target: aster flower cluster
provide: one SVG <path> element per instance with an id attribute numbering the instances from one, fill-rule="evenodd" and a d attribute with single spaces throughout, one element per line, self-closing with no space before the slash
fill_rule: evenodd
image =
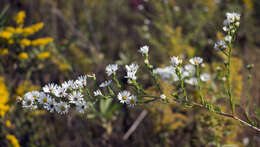
<path id="1" fill-rule="evenodd" d="M 42 89 L 42 91 L 35 91 L 27 92 L 24 96 L 22 103 L 23 107 L 29 109 L 40 109 L 42 108 L 47 110 L 50 112 L 56 112 L 60 114 L 66 114 L 70 111 L 68 110 L 72 107 L 75 107 L 78 112 L 82 113 L 86 111 L 89 105 L 85 102 L 84 97 L 82 90 L 87 84 L 87 76 L 85 75 L 83 76 L 79 76 L 76 80 L 72 80 L 66 81 L 59 85 L 52 83 L 45 85 Z"/>
<path id="2" fill-rule="evenodd" d="M 172 82 L 170 81 L 176 82 L 180 80 L 180 78 L 177 74 L 177 70 L 175 69 L 179 68 L 178 69 L 181 74 L 181 78 L 183 78 L 185 83 L 192 85 L 197 85 L 196 71 L 195 68 L 196 65 L 202 64 L 203 60 L 201 57 L 195 57 L 190 59 L 189 62 L 191 62 L 183 66 L 183 60 L 179 57 L 173 56 L 170 61 L 171 65 L 164 68 L 157 68 L 153 70 L 154 73 L 160 76 L 160 78 L 164 81 Z M 210 81 L 210 74 L 206 73 L 204 73 L 200 75 L 200 79 L 204 82 L 207 82 L 209 79 Z"/>
<path id="3" fill-rule="evenodd" d="M 225 40 L 219 40 L 219 41 L 215 43 L 214 48 L 217 50 L 226 50 L 224 49 L 228 48 L 228 44 L 231 43 L 234 38 L 234 35 L 238 28 L 240 24 L 240 14 L 236 13 L 232 12 L 234 13 L 226 13 L 226 18 L 223 23 L 224 27 L 223 26 L 223 31 L 227 32 L 227 34 L 224 39 Z"/>

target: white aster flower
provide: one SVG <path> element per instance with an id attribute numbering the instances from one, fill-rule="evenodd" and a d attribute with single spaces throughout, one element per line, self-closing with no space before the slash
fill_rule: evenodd
<path id="1" fill-rule="evenodd" d="M 109 77 L 111 75 L 118 70 L 118 65 L 116 64 L 108 64 L 110 65 L 106 66 L 106 72 Z"/>
<path id="2" fill-rule="evenodd" d="M 226 35 L 228 36 L 225 36 L 225 41 L 227 42 L 231 42 L 232 38 L 230 35 Z"/>
<path id="3" fill-rule="evenodd" d="M 81 101 L 77 103 L 76 104 L 76 110 L 80 113 L 84 113 L 88 108 L 88 106 L 86 102 L 85 101 Z"/>
<path id="4" fill-rule="evenodd" d="M 234 23 L 235 21 L 239 21 L 240 19 L 240 14 L 236 13 L 232 12 L 234 13 L 226 13 L 226 15 L 227 19 L 226 19 L 228 24 Z"/>
<path id="5" fill-rule="evenodd" d="M 119 103 L 126 103 L 127 100 L 130 96 L 131 95 L 130 92 L 129 92 L 125 90 L 126 91 L 119 92 L 117 96 L 118 100 L 121 102 Z"/>
<path id="6" fill-rule="evenodd" d="M 66 89 L 62 87 L 58 86 L 54 91 L 54 95 L 57 97 L 66 97 L 68 94 L 66 92 L 67 89 Z"/>
<path id="7" fill-rule="evenodd" d="M 203 61 L 204 60 L 200 57 L 194 57 L 190 59 L 189 62 L 194 65 L 198 65 L 202 63 Z"/>
<path id="8" fill-rule="evenodd" d="M 77 80 L 81 83 L 82 86 L 86 86 L 87 84 L 87 76 L 85 75 L 81 75 L 83 76 L 79 76 Z"/>
<path id="9" fill-rule="evenodd" d="M 209 81 L 211 77 L 210 74 L 205 73 L 200 75 L 200 79 L 204 82 L 208 81 L 208 79 Z"/>
<path id="10" fill-rule="evenodd" d="M 55 108 L 55 106 L 58 104 L 54 101 L 56 100 L 52 98 L 50 98 L 47 103 L 44 104 L 44 108 L 50 112 L 54 112 Z"/>
<path id="11" fill-rule="evenodd" d="M 56 89 L 58 85 L 54 84 L 55 83 L 51 83 L 47 85 L 46 84 L 43 88 L 43 91 L 46 93 L 53 93 L 55 89 Z"/>
<path id="12" fill-rule="evenodd" d="M 69 97 L 70 103 L 74 103 L 74 104 L 80 101 L 83 101 L 83 94 L 82 96 L 81 92 L 77 91 L 73 91 L 70 95 L 69 93 Z"/>
<path id="13" fill-rule="evenodd" d="M 57 103 L 55 106 L 55 110 L 60 114 L 67 114 L 69 110 L 69 106 L 70 107 L 67 103 L 63 102 L 59 102 L 61 103 Z"/>
<path id="14" fill-rule="evenodd" d="M 50 100 L 51 98 L 52 100 L 51 96 L 42 92 L 40 94 L 39 103 L 42 104 L 47 104 Z"/>
<path id="15" fill-rule="evenodd" d="M 23 107 L 29 109 L 30 107 L 30 109 L 34 108 L 34 99 L 32 95 L 30 94 L 32 93 L 26 93 L 22 102 Z"/>
<path id="16" fill-rule="evenodd" d="M 66 81 L 62 83 L 62 88 L 66 89 L 70 89 L 73 88 L 74 81 L 72 80 L 68 80 L 70 81 Z"/>
<path id="17" fill-rule="evenodd" d="M 149 50 L 149 46 L 145 45 L 146 46 L 141 47 L 139 51 L 137 52 L 139 52 L 143 55 L 148 54 Z"/>
<path id="18" fill-rule="evenodd" d="M 79 89 L 84 87 L 83 83 L 79 80 L 75 80 L 73 85 L 73 89 Z"/>
<path id="19" fill-rule="evenodd" d="M 173 56 L 172 58 L 171 56 L 171 61 L 170 62 L 173 67 L 176 67 L 182 64 L 182 59 L 181 58 L 177 56 Z"/>
<path id="20" fill-rule="evenodd" d="M 103 95 L 101 91 L 99 89 L 95 91 L 94 92 L 94 96 L 99 96 Z"/>
<path id="21" fill-rule="evenodd" d="M 227 48 L 226 42 L 222 40 L 221 40 L 217 42 L 216 42 L 214 46 L 215 49 L 218 50 L 223 50 Z"/>
<path id="22" fill-rule="evenodd" d="M 165 94 L 161 94 L 160 97 L 160 98 L 164 100 L 165 98 L 166 100 L 166 95 Z"/>
<path id="23" fill-rule="evenodd" d="M 98 86 L 102 88 L 109 86 L 111 84 L 112 80 L 108 80 L 103 82 Z"/>
<path id="24" fill-rule="evenodd" d="M 127 99 L 126 104 L 130 107 L 134 107 L 136 104 L 137 100 L 136 96 L 132 96 L 134 95 L 131 96 Z"/>
<path id="25" fill-rule="evenodd" d="M 38 100 L 40 95 L 40 92 L 38 91 L 34 91 L 30 92 L 32 97 L 36 100 Z"/>
<path id="26" fill-rule="evenodd" d="M 198 84 L 197 78 L 193 77 L 189 79 L 186 79 L 185 81 L 186 83 L 194 86 Z"/>
<path id="27" fill-rule="evenodd" d="M 132 80 L 136 80 L 137 79 L 136 75 L 135 75 L 139 67 L 139 65 L 137 64 L 132 63 L 131 65 L 125 65 L 125 67 L 127 71 L 127 76 L 125 76 L 125 78 L 132 79 Z"/>
<path id="28" fill-rule="evenodd" d="M 193 76 L 194 75 L 196 70 L 195 69 L 194 65 L 190 64 L 188 64 L 184 66 L 184 71 L 183 75 L 185 78 L 184 74 L 185 76 L 184 72 L 185 73 L 189 74 L 186 76 Z"/>
<path id="29" fill-rule="evenodd" d="M 169 81 L 173 79 L 176 79 L 177 76 L 175 72 L 173 67 L 172 66 L 168 66 L 164 68 L 157 68 L 153 70 L 153 74 L 154 73 L 160 76 L 160 78 L 164 81 Z"/>

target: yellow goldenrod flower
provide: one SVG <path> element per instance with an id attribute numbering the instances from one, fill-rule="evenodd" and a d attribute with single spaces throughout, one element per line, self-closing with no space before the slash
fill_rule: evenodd
<path id="1" fill-rule="evenodd" d="M 0 33 L 0 38 L 10 39 L 12 37 L 12 33 L 7 31 L 3 31 L 1 32 Z"/>
<path id="2" fill-rule="evenodd" d="M 33 40 L 31 44 L 33 45 L 31 46 L 43 46 L 53 41 L 53 38 L 49 37 L 45 37 L 47 38 L 41 38 L 34 40 Z"/>
<path id="3" fill-rule="evenodd" d="M 2 48 L 4 49 L 0 49 L 0 55 L 3 56 L 7 54 L 8 54 L 8 49 L 6 48 Z"/>
<path id="4" fill-rule="evenodd" d="M 8 134 L 6 136 L 7 141 L 8 140 L 9 140 L 12 147 L 20 147 L 19 143 L 17 139 L 14 135 Z"/>
<path id="5" fill-rule="evenodd" d="M 16 24 L 21 25 L 24 23 L 24 20 L 26 16 L 25 11 L 22 11 L 18 12 L 18 13 L 15 17 L 14 19 L 16 23 Z"/>
<path id="6" fill-rule="evenodd" d="M 11 108 L 7 105 L 5 104 L 8 102 L 9 94 L 7 90 L 6 86 L 4 82 L 4 80 L 1 76 L 0 79 L 0 118 L 3 118 L 4 117 L 6 112 Z"/>
<path id="7" fill-rule="evenodd" d="M 28 36 L 34 34 L 43 28 L 44 24 L 45 23 L 40 22 L 42 23 L 38 23 L 28 27 L 25 27 L 23 30 L 23 34 L 24 36 Z"/>
<path id="8" fill-rule="evenodd" d="M 27 39 L 24 39 L 20 40 L 20 45 L 23 47 L 30 46 L 31 45 L 31 41 Z"/>
<path id="9" fill-rule="evenodd" d="M 13 33 L 18 34 L 24 33 L 23 32 L 23 28 L 19 27 L 17 28 L 15 28 L 15 32 Z"/>
<path id="10" fill-rule="evenodd" d="M 6 120 L 5 124 L 6 126 L 6 127 L 10 128 L 11 126 L 12 125 L 10 120 Z"/>
<path id="11" fill-rule="evenodd" d="M 18 56 L 21 60 L 25 60 L 29 58 L 27 53 L 25 52 L 21 52 Z"/>
<path id="12" fill-rule="evenodd" d="M 13 33 L 15 32 L 15 28 L 13 27 L 5 27 L 5 29 L 3 30 Z"/>
<path id="13" fill-rule="evenodd" d="M 49 57 L 50 57 L 50 52 L 43 52 L 37 55 L 38 60 L 39 59 L 45 59 Z"/>
<path id="14" fill-rule="evenodd" d="M 10 45 L 14 44 L 14 40 L 13 39 L 9 39 L 8 41 L 8 45 L 9 43 Z"/>

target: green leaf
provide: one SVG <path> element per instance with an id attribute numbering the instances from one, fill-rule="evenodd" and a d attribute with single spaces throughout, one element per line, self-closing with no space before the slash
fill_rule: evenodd
<path id="1" fill-rule="evenodd" d="M 100 103 L 100 110 L 103 115 L 105 115 L 112 101 L 112 99 L 109 99 L 105 100 L 101 100 Z"/>

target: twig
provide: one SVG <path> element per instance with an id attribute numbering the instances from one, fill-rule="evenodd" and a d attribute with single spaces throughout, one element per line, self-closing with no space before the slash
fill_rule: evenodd
<path id="1" fill-rule="evenodd" d="M 258 128 L 243 120 L 234 115 L 223 112 L 216 111 L 217 114 L 227 117 L 234 119 L 247 126 L 259 132 L 260 132 L 260 128 Z M 206 109 L 203 105 L 193 102 L 191 104 L 195 106 L 200 107 Z"/>
<path id="2" fill-rule="evenodd" d="M 123 140 L 127 140 L 136 129 L 148 113 L 148 111 L 147 110 L 143 110 L 141 113 L 130 128 L 125 134 L 123 137 Z"/>

